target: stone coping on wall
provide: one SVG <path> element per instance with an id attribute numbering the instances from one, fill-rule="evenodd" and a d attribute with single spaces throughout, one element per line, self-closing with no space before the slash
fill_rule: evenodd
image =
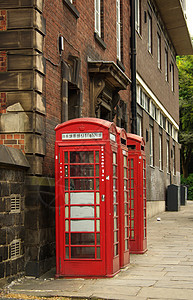
<path id="1" fill-rule="evenodd" d="M 0 145 L 0 165 L 5 165 L 19 167 L 24 168 L 28 168 L 30 167 L 28 162 L 25 156 L 21 150 L 9 147 L 2 145 Z"/>

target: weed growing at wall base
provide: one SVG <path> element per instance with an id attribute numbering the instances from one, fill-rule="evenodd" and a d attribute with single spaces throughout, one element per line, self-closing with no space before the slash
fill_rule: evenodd
<path id="1" fill-rule="evenodd" d="M 182 185 L 186 185 L 188 188 L 188 200 L 193 200 L 193 173 L 192 173 L 186 178 L 184 178 L 182 174 L 181 177 L 181 183 Z"/>

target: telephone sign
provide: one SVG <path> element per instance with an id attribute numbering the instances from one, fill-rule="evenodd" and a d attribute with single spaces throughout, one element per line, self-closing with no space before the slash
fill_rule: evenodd
<path id="1" fill-rule="evenodd" d="M 72 139 L 74 140 L 79 139 L 77 140 L 82 139 L 102 139 L 103 137 L 102 132 L 94 132 L 86 133 L 82 133 L 78 132 L 80 133 L 70 133 L 62 134 L 62 140 L 72 140 Z"/>

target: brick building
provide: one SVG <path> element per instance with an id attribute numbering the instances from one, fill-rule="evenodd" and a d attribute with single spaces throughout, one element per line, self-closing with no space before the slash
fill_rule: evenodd
<path id="1" fill-rule="evenodd" d="M 193 55 L 193 49 L 186 23 L 184 11 L 185 7 L 185 1 L 175 1 L 171 3 L 167 1 L 144 1 L 136 0 L 136 50 L 137 54 L 136 63 L 136 72 L 137 114 L 137 133 L 145 138 L 146 142 L 147 168 L 147 211 L 149 216 L 165 209 L 166 189 L 169 184 L 180 184 L 180 146 L 178 142 L 179 116 L 178 71 L 176 64 L 176 55 Z"/>
<path id="2" fill-rule="evenodd" d="M 179 19 L 185 29 L 178 36 L 184 38 L 183 42 L 170 29 L 176 18 L 170 19 L 160 1 L 150 2 L 146 1 L 106 0 L 85 1 L 73 0 L 12 0 L 8 1 L 0 0 L 0 144 L 19 149 L 25 154 L 30 166 L 25 179 L 25 237 L 23 237 L 25 246 L 25 271 L 27 275 L 38 276 L 55 265 L 54 238 L 55 227 L 54 218 L 54 158 L 55 126 L 67 120 L 79 117 L 96 117 L 116 122 L 118 126 L 123 127 L 129 132 L 137 133 L 145 137 L 148 161 L 148 199 L 152 204 L 152 212 L 164 209 L 166 186 L 172 182 L 179 183 L 179 146 L 177 140 L 178 120 L 178 94 L 177 71 L 175 63 L 175 55 L 193 53 L 181 5 L 179 9 Z M 166 80 L 164 60 L 168 52 L 168 80 Z M 135 40 L 137 44 L 137 60 L 135 54 Z M 156 50 L 159 41 L 160 52 Z M 161 58 L 158 66 L 158 52 Z M 171 177 L 171 169 L 176 171 Z M 138 7 L 135 14 L 134 4 Z M 136 33 L 135 30 L 135 16 L 136 14 Z M 157 155 L 162 148 L 161 156 Z M 181 2 L 176 0 L 178 7 Z M 172 75 L 174 80 L 171 85 Z M 172 149 L 172 159 L 170 154 Z"/>
<path id="3" fill-rule="evenodd" d="M 19 149 L 24 152 L 30 166 L 25 183 L 25 264 L 26 274 L 38 276 L 55 264 L 54 245 L 55 241 L 54 206 L 54 158 L 55 128 L 57 124 L 76 117 L 94 116 L 111 120 L 116 119 L 117 124 L 130 130 L 129 108 L 131 99 L 130 92 L 130 23 L 130 5 L 128 1 L 96 1 L 96 7 L 91 0 L 85 5 L 82 1 L 59 0 L 55 1 L 31 0 L 13 0 L 9 1 L 0 1 L 1 26 L 0 37 L 0 57 L 1 61 L 0 80 L 1 103 L 0 110 L 1 115 L 0 140 L 1 144 Z"/>

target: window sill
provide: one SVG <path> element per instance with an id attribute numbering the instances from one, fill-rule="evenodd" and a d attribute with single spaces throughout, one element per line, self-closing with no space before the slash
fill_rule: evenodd
<path id="1" fill-rule="evenodd" d="M 95 39 L 100 46 L 105 50 L 106 49 L 106 45 L 102 38 L 95 32 L 94 35 Z"/>
<path id="2" fill-rule="evenodd" d="M 155 169 L 155 166 L 151 165 L 150 166 L 149 164 L 150 168 Z"/>
<path id="3" fill-rule="evenodd" d="M 140 32 L 137 30 L 136 31 L 136 32 L 140 39 L 142 40 L 142 36 Z"/>
<path id="4" fill-rule="evenodd" d="M 117 64 L 120 69 L 124 72 L 125 72 L 125 68 L 123 64 L 120 60 L 117 59 Z"/>
<path id="5" fill-rule="evenodd" d="M 79 17 L 80 16 L 78 11 L 74 5 L 68 0 L 63 0 L 63 2 L 68 8 L 74 16 L 78 19 Z"/>
<path id="6" fill-rule="evenodd" d="M 165 79 L 165 81 L 169 86 L 169 81 Z"/>
<path id="7" fill-rule="evenodd" d="M 148 50 L 147 50 L 152 59 L 153 59 L 153 55 L 152 52 L 151 52 Z"/>

